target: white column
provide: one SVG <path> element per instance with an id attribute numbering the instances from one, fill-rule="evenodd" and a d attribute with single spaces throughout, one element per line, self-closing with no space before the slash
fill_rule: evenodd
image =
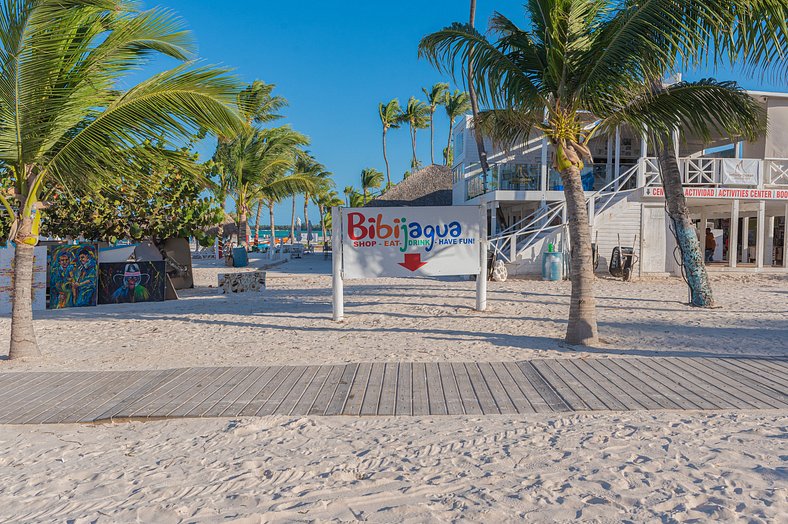
<path id="1" fill-rule="evenodd" d="M 741 243 L 741 250 L 740 263 L 748 263 L 749 259 L 749 217 L 743 217 L 742 220 Z"/>
<path id="2" fill-rule="evenodd" d="M 487 276 L 488 272 L 487 261 L 488 255 L 486 221 L 484 219 L 480 225 L 480 272 L 477 276 L 476 287 L 477 294 L 476 299 L 476 311 L 485 311 L 487 306 Z M 480 217 L 486 218 L 486 211 L 484 207 L 480 207 Z"/>
<path id="3" fill-rule="evenodd" d="M 498 229 L 497 224 L 497 209 L 498 205 L 496 200 L 489 203 L 490 227 L 490 236 L 494 237 L 497 233 Z"/>
<path id="4" fill-rule="evenodd" d="M 595 229 L 595 198 L 592 196 L 588 201 L 588 217 L 590 228 L 591 237 L 593 242 L 594 235 Z"/>
<path id="5" fill-rule="evenodd" d="M 620 126 L 617 125 L 615 135 L 615 145 L 614 168 L 614 179 L 616 180 L 614 184 L 614 190 L 617 191 L 619 190 L 619 185 L 618 178 L 620 175 L 620 162 L 621 140 Z"/>
<path id="6" fill-rule="evenodd" d="M 706 236 L 705 231 L 707 226 L 706 225 L 708 220 L 707 213 L 705 210 L 705 207 L 703 207 L 701 212 L 700 219 L 700 231 L 699 229 L 700 242 L 705 261 L 705 251 L 707 247 L 706 244 Z"/>
<path id="7" fill-rule="evenodd" d="M 738 231 L 739 209 L 739 200 L 734 198 L 731 208 L 731 215 L 728 248 L 729 267 L 736 268 L 737 262 L 736 253 L 738 241 Z"/>
<path id="8" fill-rule="evenodd" d="M 613 176 L 613 143 L 611 135 L 607 135 L 607 151 L 606 166 L 605 179 L 606 177 L 605 185 L 612 181 Z"/>
<path id="9" fill-rule="evenodd" d="M 548 176 L 549 170 L 547 165 L 548 159 L 548 151 L 549 143 L 545 134 L 542 140 L 541 150 L 540 169 L 540 189 L 543 193 L 547 190 L 548 184 Z"/>
<path id="10" fill-rule="evenodd" d="M 760 200 L 758 204 L 757 221 L 756 246 L 756 267 L 760 269 L 763 268 L 764 256 L 765 234 L 765 208 L 766 204 L 765 200 Z"/>
<path id="11" fill-rule="evenodd" d="M 771 216 L 766 217 L 765 225 L 766 229 L 764 261 L 764 265 L 770 267 L 774 265 L 774 235 L 775 217 Z"/>
<path id="12" fill-rule="evenodd" d="M 333 320 L 338 322 L 343 320 L 344 314 L 343 291 L 342 258 L 342 215 L 340 206 L 332 208 L 332 235 L 331 239 L 332 253 L 332 263 L 333 273 L 332 277 L 333 291 L 333 295 L 332 299 L 333 305 Z"/>

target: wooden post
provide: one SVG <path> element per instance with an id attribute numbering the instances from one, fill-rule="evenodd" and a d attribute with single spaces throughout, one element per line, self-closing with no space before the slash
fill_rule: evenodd
<path id="1" fill-rule="evenodd" d="M 739 209 L 739 199 L 734 199 L 731 206 L 731 213 L 730 228 L 728 246 L 729 267 L 735 268 L 737 264 L 737 259 L 738 231 Z"/>
<path id="2" fill-rule="evenodd" d="M 487 307 L 487 276 L 488 272 L 487 261 L 488 256 L 486 219 L 487 211 L 486 206 L 480 206 L 480 216 L 481 220 L 480 225 L 480 271 L 476 281 L 476 311 L 485 311 Z"/>
<path id="3" fill-rule="evenodd" d="M 342 256 L 342 214 L 340 206 L 332 208 L 332 237 L 331 241 L 332 249 L 332 267 L 333 271 L 332 278 L 333 298 L 332 296 L 333 308 L 333 320 L 339 322 L 343 320 L 344 314 L 343 293 Z"/>

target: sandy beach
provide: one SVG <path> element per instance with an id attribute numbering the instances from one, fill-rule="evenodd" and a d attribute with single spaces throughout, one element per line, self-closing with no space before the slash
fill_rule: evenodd
<path id="1" fill-rule="evenodd" d="M 346 319 L 342 324 L 331 321 L 330 263 L 318 254 L 294 260 L 267 271 L 267 289 L 263 295 L 222 296 L 216 288 L 216 274 L 230 270 L 216 261 L 195 261 L 195 289 L 181 291 L 182 300 L 159 303 L 112 305 L 88 308 L 37 312 L 35 325 L 43 358 L 28 362 L 3 362 L 2 370 L 79 370 L 160 369 L 191 366 L 244 366 L 274 364 L 320 364 L 387 361 L 506 361 L 537 357 L 633 356 L 654 355 L 703 356 L 776 356 L 788 354 L 788 275 L 712 275 L 713 286 L 720 309 L 702 310 L 687 307 L 686 285 L 679 279 L 644 280 L 630 283 L 603 277 L 597 279 L 599 330 L 603 345 L 583 351 L 563 343 L 570 283 L 518 279 L 489 285 L 489 310 L 483 313 L 474 311 L 475 283 L 458 279 L 388 279 L 347 281 L 345 301 Z M 10 318 L 0 318 L 0 353 L 7 351 Z M 266 259 L 253 259 L 253 265 L 266 264 Z"/>

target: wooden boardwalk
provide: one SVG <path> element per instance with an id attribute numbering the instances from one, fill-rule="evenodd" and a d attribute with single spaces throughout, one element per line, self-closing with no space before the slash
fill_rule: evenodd
<path id="1" fill-rule="evenodd" d="M 0 424 L 29 424 L 91 422 L 120 419 L 147 419 L 177 417 L 229 417 L 279 415 L 302 416 L 342 415 L 361 416 L 463 415 L 512 414 L 578 411 L 771 409 L 788 409 L 788 359 L 700 358 L 655 357 L 651 358 L 538 359 L 518 362 L 448 363 L 365 363 L 340 365 L 192 368 L 149 371 L 29 372 L 0 373 Z"/>

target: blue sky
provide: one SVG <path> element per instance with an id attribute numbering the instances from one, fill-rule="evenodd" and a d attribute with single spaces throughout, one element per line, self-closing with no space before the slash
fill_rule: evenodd
<path id="1" fill-rule="evenodd" d="M 381 149 L 381 132 L 376 104 L 397 97 L 403 105 L 411 95 L 425 99 L 421 89 L 439 81 L 451 81 L 417 56 L 417 45 L 421 37 L 453 22 L 467 20 L 469 3 L 464 0 L 401 1 L 397 2 L 373 1 L 304 1 L 300 2 L 237 0 L 222 2 L 203 0 L 147 0 L 146 6 L 160 5 L 172 9 L 186 20 L 198 43 L 200 57 L 208 63 L 232 67 L 244 83 L 258 79 L 277 85 L 276 92 L 290 100 L 282 123 L 288 123 L 311 138 L 310 151 L 332 172 L 340 193 L 346 185 L 359 185 L 360 171 L 369 166 L 385 171 Z M 389 132 L 389 154 L 393 181 L 399 181 L 410 164 L 410 143 L 407 127 Z M 478 0 L 477 28 L 484 29 L 493 10 L 499 10 L 523 26 L 522 1 Z M 447 141 L 448 121 L 440 107 L 436 113 L 436 161 L 440 162 L 442 149 Z M 779 86 L 736 78 L 731 72 L 719 72 L 715 77 L 738 80 L 749 89 L 778 90 Z M 429 164 L 429 130 L 419 131 L 417 151 L 421 162 Z M 275 215 L 278 224 L 290 223 L 290 204 L 282 204 Z M 213 151 L 213 144 L 205 143 L 200 146 L 201 157 L 209 158 Z M 701 72 L 684 77 L 689 79 L 712 75 Z M 318 212 L 312 211 L 309 218 L 316 221 Z M 302 202 L 296 207 L 302 212 Z"/>

